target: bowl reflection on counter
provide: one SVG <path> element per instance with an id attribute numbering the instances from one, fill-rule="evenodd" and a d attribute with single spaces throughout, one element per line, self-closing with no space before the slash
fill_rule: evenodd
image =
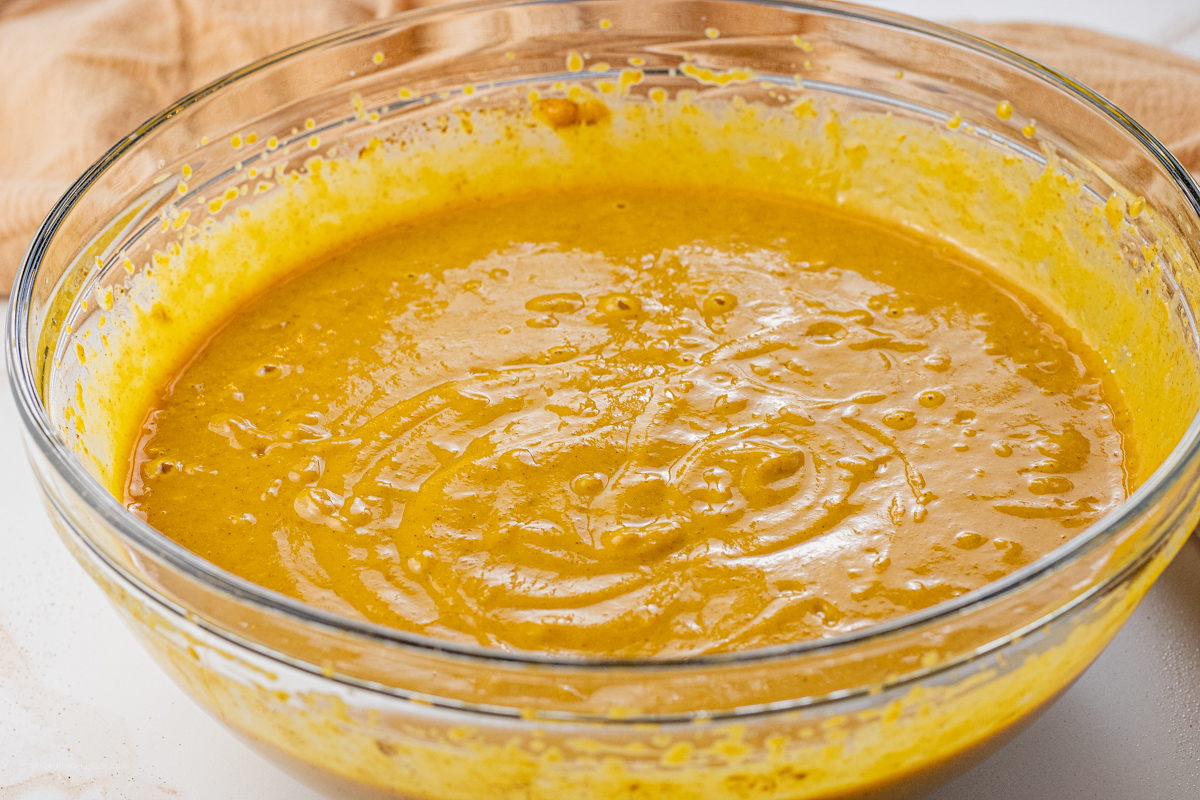
<path id="1" fill-rule="evenodd" d="M 995 45 L 927 23 L 841 4 L 583 0 L 559 3 L 474 3 L 411 13 L 354 28 L 271 57 L 198 91 L 140 128 L 85 174 L 45 221 L 22 265 L 9 315 L 9 373 L 22 417 L 27 448 L 58 532 L 155 658 L 197 701 L 266 755 L 332 797 L 496 798 L 808 798 L 916 796 L 947 780 L 995 750 L 1066 690 L 1114 636 L 1197 521 L 1196 337 L 1192 317 L 1200 271 L 1196 269 L 1197 188 L 1176 161 L 1136 123 L 1070 80 Z M 1121 361 L 1132 405 L 1151 435 L 1138 489 L 1123 506 L 1048 556 L 980 590 L 897 620 L 836 638 L 683 660 L 615 661 L 556 658 L 455 645 L 339 617 L 255 586 L 196 557 L 129 514 L 97 478 L 105 469 L 69 445 L 63 414 L 82 365 L 70 361 L 71 346 L 100 307 L 86 299 L 127 279 L 119 254 L 167 241 L 181 205 L 224 186 L 246 165 L 316 134 L 354 149 L 468 97 L 481 104 L 519 99 L 527 88 L 572 79 L 568 52 L 622 66 L 636 58 L 649 86 L 691 90 L 711 104 L 778 87 L 820 97 L 846 112 L 892 113 L 933 126 L 969 124 L 981 143 L 1038 166 L 1063 170 L 1100 214 L 1109 196 L 1144 198 L 1145 211 L 1126 220 L 1130 252 L 1146 255 L 1141 267 L 1114 263 L 1111 287 L 1154 288 L 1128 303 L 1158 303 L 1172 315 L 1154 337 L 1099 342 L 1100 353 Z M 751 85 L 698 84 L 679 69 L 681 62 L 712 70 L 752 69 Z M 1055 287 L 1052 273 L 1042 288 L 1068 300 L 1091 296 L 1078 287 Z M 231 136 L 250 130 L 278 132 L 279 142 L 265 136 L 230 149 Z M 1168 353 L 1168 375 L 1188 392 L 1153 384 Z M 994 113 L 1000 99 L 1011 99 L 1019 114 L 1006 122 Z M 1037 119 L 1037 140 L 1021 131 Z"/>

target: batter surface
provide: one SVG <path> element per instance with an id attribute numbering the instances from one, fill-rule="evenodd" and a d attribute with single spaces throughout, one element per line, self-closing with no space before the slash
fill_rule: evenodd
<path id="1" fill-rule="evenodd" d="M 1125 499 L 1121 400 L 1098 357 L 1042 306 L 954 250 L 821 207 L 732 192 L 677 192 L 632 187 L 586 194 L 543 194 L 449 210 L 360 245 L 298 275 L 237 312 L 180 371 L 145 418 L 126 481 L 126 504 L 154 526 L 218 566 L 315 606 L 445 639 L 560 653 L 628 656 L 679 655 L 748 648 L 839 634 L 934 604 L 984 585 L 1043 555 Z"/>

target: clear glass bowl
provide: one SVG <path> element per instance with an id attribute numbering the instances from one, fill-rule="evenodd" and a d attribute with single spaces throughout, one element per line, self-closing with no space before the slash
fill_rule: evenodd
<path id="1" fill-rule="evenodd" d="M 245 168 L 314 134 L 353 146 L 455 102 L 500 103 L 580 74 L 563 70 L 568 51 L 620 66 L 641 58 L 647 86 L 692 90 L 713 103 L 784 87 L 824 98 L 837 109 L 891 113 L 938 127 L 963 120 L 980 142 L 1072 179 L 1098 215 L 1115 192 L 1131 255 L 1108 284 L 1145 293 L 1169 312 L 1170 324 L 1152 333 L 1101 330 L 1101 350 L 1128 359 L 1135 416 L 1142 400 L 1164 392 L 1158 373 L 1195 387 L 1198 188 L 1164 148 L 1124 114 L 1070 79 L 992 43 L 918 20 L 836 3 L 645 0 L 579 0 L 568 2 L 475 2 L 413 12 L 332 35 L 255 63 L 185 98 L 136 130 L 84 174 L 43 223 L 22 264 L 10 309 L 8 360 L 28 452 L 57 530 L 151 653 L 195 699 L 259 750 L 331 796 L 430 798 L 764 798 L 901 797 L 921 794 L 985 757 L 1057 698 L 1109 642 L 1196 524 L 1200 463 L 1194 390 L 1155 399 L 1146 478 L 1126 503 L 1048 556 L 983 589 L 886 624 L 828 640 L 677 661 L 582 661 L 454 645 L 338 617 L 250 584 L 201 560 L 128 513 L 97 479 L 98 470 L 61 432 L 76 364 L 70 347 L 101 307 L 87 299 L 129 279 L 119 254 L 162 241 L 181 208 L 198 205 Z M 678 69 L 685 61 L 704 68 L 750 67 L 756 79 L 731 86 L 697 85 Z M 1174 351 L 1167 372 L 1137 371 Z M 1002 99 L 1020 109 L 1011 118 L 995 111 Z M 363 99 L 352 114 L 345 99 L 353 93 Z"/>

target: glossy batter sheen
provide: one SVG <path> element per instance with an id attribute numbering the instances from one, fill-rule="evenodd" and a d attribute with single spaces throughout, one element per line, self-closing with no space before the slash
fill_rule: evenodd
<path id="1" fill-rule="evenodd" d="M 919 609 L 981 586 L 1045 554 L 1126 497 L 1120 404 L 1098 358 L 1040 305 L 955 252 L 874 223 L 763 196 L 631 189 L 529 197 L 448 211 L 338 254 L 240 309 L 185 366 L 147 416 L 126 483 L 126 503 L 159 529 L 220 567 L 316 606 L 437 637 L 511 648 L 600 655 L 676 655 L 749 648 L 841 633 Z"/>

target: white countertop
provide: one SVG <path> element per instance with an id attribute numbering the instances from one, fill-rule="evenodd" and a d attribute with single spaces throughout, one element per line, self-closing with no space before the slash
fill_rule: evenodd
<path id="1" fill-rule="evenodd" d="M 152 662 L 114 615 L 103 596 L 70 557 L 50 527 L 20 445 L 14 404 L 6 385 L 0 391 L 0 546 L 0 565 L 0 800 L 317 800 L 317 796 L 257 757 L 190 701 Z M 1193 537 L 1147 598 L 1134 618 L 1082 679 L 1041 719 L 989 761 L 933 795 L 929 800 L 1182 800 L 1200 797 L 1200 541 Z M 1075 24 L 1166 46 L 1200 58 L 1200 3 L 1195 0 L 1012 0 L 984 5 L 960 0 L 889 0 L 874 5 L 938 19 L 1039 20 Z"/>

